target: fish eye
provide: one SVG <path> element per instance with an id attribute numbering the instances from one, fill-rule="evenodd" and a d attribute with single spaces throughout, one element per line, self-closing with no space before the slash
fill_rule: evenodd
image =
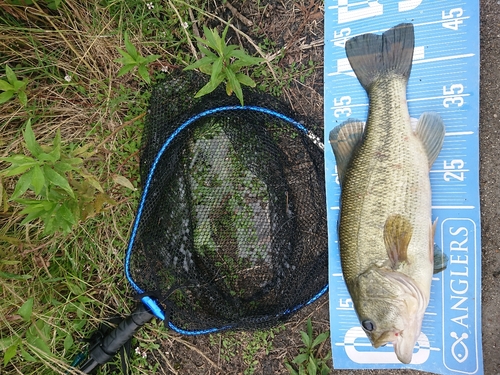
<path id="1" fill-rule="evenodd" d="M 362 324 L 362 326 L 365 330 L 370 332 L 374 330 L 375 329 L 375 325 L 371 320 L 367 319 L 368 320 L 363 320 L 361 324 Z"/>

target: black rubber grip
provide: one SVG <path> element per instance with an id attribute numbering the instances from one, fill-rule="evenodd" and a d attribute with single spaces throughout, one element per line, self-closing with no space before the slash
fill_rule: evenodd
<path id="1" fill-rule="evenodd" d="M 127 341 L 132 338 L 138 329 L 153 318 L 155 316 L 141 303 L 137 309 L 117 326 L 114 330 L 104 337 L 101 344 L 96 346 L 90 351 L 88 360 L 81 366 L 80 370 L 85 373 L 91 373 L 96 367 L 105 363 L 112 359 L 114 356 Z"/>

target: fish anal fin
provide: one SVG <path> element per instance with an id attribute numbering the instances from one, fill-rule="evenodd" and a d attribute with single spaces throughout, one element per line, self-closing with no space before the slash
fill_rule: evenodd
<path id="1" fill-rule="evenodd" d="M 427 112 L 422 114 L 417 123 L 416 134 L 422 143 L 426 152 L 429 164 L 430 168 L 438 156 L 441 150 L 443 144 L 445 133 L 445 128 L 441 117 L 437 113 L 431 112 Z"/>
<path id="2" fill-rule="evenodd" d="M 363 86 L 367 92 L 374 82 L 382 76 L 395 74 L 401 76 L 407 80 L 410 74 L 414 48 L 414 28 L 412 24 L 408 23 L 404 23 L 396 26 L 379 35 L 369 33 L 357 36 L 347 40 L 345 50 L 351 66 L 362 86 Z"/>
<path id="3" fill-rule="evenodd" d="M 387 218 L 384 228 L 384 240 L 387 252 L 392 268 L 396 269 L 400 263 L 408 261 L 407 254 L 408 246 L 412 237 L 413 232 L 413 228 L 409 220 L 398 214 L 394 214 Z"/>
<path id="4" fill-rule="evenodd" d="M 344 175 L 353 154 L 362 142 L 365 123 L 358 120 L 350 119 L 335 127 L 329 134 L 329 141 L 335 156 L 337 165 L 337 171 L 341 185 L 342 183 Z"/>

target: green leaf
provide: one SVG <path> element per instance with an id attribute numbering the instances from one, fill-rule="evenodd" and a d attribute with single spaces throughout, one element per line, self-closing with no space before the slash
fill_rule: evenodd
<path id="1" fill-rule="evenodd" d="M 222 71 L 223 65 L 223 59 L 224 58 L 220 57 L 214 63 L 212 67 L 211 76 L 210 80 L 215 83 L 217 80 L 219 76 Z"/>
<path id="2" fill-rule="evenodd" d="M 8 81 L 0 80 L 0 90 L 3 91 L 14 91 L 14 86 L 7 82 Z"/>
<path id="3" fill-rule="evenodd" d="M 73 225 L 77 223 L 77 221 L 72 211 L 68 208 L 66 204 L 62 204 L 56 212 L 56 216 L 57 218 L 61 218 L 68 222 L 69 224 Z"/>
<path id="4" fill-rule="evenodd" d="M 242 84 L 251 87 L 255 87 L 256 85 L 256 83 L 248 76 L 242 73 L 238 73 L 237 75 L 236 73 L 236 79 Z"/>
<path id="5" fill-rule="evenodd" d="M 34 357 L 21 347 L 21 355 L 25 361 L 26 360 L 28 362 L 37 362 L 37 359 Z"/>
<path id="6" fill-rule="evenodd" d="M 68 182 L 66 178 L 62 176 L 53 169 L 46 165 L 43 167 L 43 171 L 47 180 L 53 184 L 60 187 L 64 190 L 73 198 L 75 197 L 74 193 Z"/>
<path id="7" fill-rule="evenodd" d="M 203 25 L 204 35 L 206 39 L 205 45 L 206 44 L 210 47 L 216 51 L 220 53 L 218 40 L 220 40 L 220 38 L 215 28 L 213 31 L 207 27 Z"/>
<path id="8" fill-rule="evenodd" d="M 16 83 L 17 79 L 17 78 L 15 74 L 12 70 L 7 64 L 6 66 L 6 76 L 8 81 L 9 81 L 13 86 L 15 81 Z"/>
<path id="9" fill-rule="evenodd" d="M 155 61 L 162 56 L 160 55 L 150 55 L 145 58 L 145 63 L 148 64 Z"/>
<path id="10" fill-rule="evenodd" d="M 184 70 L 191 70 L 199 68 L 203 66 L 208 66 L 214 63 L 217 58 L 214 54 L 214 57 L 212 57 L 206 56 L 195 62 L 196 63 L 191 64 L 184 68 Z"/>
<path id="11" fill-rule="evenodd" d="M 219 46 L 221 52 L 224 53 L 224 46 L 226 39 L 227 33 L 229 28 L 229 24 L 228 22 L 224 30 L 223 31 L 222 35 L 219 41 L 220 45 Z"/>
<path id="12" fill-rule="evenodd" d="M 126 52 L 122 50 L 119 48 L 117 48 L 118 51 L 123 57 L 119 59 L 116 59 L 115 62 L 119 62 L 125 65 L 129 64 L 133 64 L 136 65 L 137 63 L 136 59 L 131 56 Z"/>
<path id="13" fill-rule="evenodd" d="M 68 351 L 73 346 L 74 342 L 74 341 L 71 334 L 67 334 L 64 340 L 64 347 L 65 351 Z"/>
<path id="14" fill-rule="evenodd" d="M 31 184 L 33 187 L 34 192 L 38 195 L 42 192 L 42 190 L 45 185 L 45 177 L 40 166 L 37 165 L 33 167 L 32 178 Z"/>
<path id="15" fill-rule="evenodd" d="M 5 170 L 1 172 L 2 175 L 7 177 L 12 176 L 18 175 L 24 173 L 28 170 L 34 166 L 39 164 L 39 163 L 35 161 L 27 163 L 18 165 L 14 164 L 10 166 Z"/>
<path id="16" fill-rule="evenodd" d="M 128 64 L 121 67 L 117 75 L 119 77 L 124 75 L 131 71 L 132 69 L 136 67 L 136 64 L 135 63 L 131 64 Z"/>
<path id="17" fill-rule="evenodd" d="M 219 76 L 216 82 L 209 81 L 205 86 L 204 86 L 196 93 L 195 98 L 197 98 L 207 94 L 211 92 L 217 88 L 217 87 L 222 81 L 223 80 L 222 76 L 223 75 Z"/>
<path id="18" fill-rule="evenodd" d="M 149 73 L 146 66 L 144 65 L 140 65 L 138 68 L 138 73 L 141 78 L 147 83 L 150 84 L 151 82 L 150 78 Z"/>
<path id="19" fill-rule="evenodd" d="M 14 90 L 20 94 L 22 90 L 23 91 L 26 86 L 28 82 L 27 80 L 24 80 L 20 81 L 15 81 L 13 84 Z"/>
<path id="20" fill-rule="evenodd" d="M 234 50 L 231 54 L 231 58 L 232 57 L 238 58 L 240 61 L 244 62 L 249 65 L 255 65 L 265 61 L 265 59 L 258 57 L 254 57 L 247 54 L 244 50 L 238 49 Z"/>
<path id="21" fill-rule="evenodd" d="M 287 362 L 285 362 L 285 366 L 291 375 L 299 375 L 297 371 Z"/>
<path id="22" fill-rule="evenodd" d="M 23 133 L 23 137 L 26 143 L 26 146 L 33 156 L 38 157 L 41 152 L 42 154 L 42 149 L 37 141 L 31 125 L 31 119 L 27 120 L 25 129 Z"/>
<path id="23" fill-rule="evenodd" d="M 17 352 L 18 344 L 16 343 L 8 348 L 5 352 L 4 355 L 4 362 L 3 360 L 4 366 L 7 366 L 11 359 L 15 356 Z"/>
<path id="24" fill-rule="evenodd" d="M 14 200 L 22 195 L 27 191 L 30 186 L 32 182 L 33 174 L 33 169 L 30 170 L 30 171 L 22 175 L 19 179 L 16 185 L 13 193 L 10 199 L 10 200 Z"/>
<path id="25" fill-rule="evenodd" d="M 29 339 L 30 344 L 34 346 L 34 347 L 47 354 L 51 354 L 49 345 L 43 339 L 39 337 L 35 337 L 30 340 Z"/>
<path id="26" fill-rule="evenodd" d="M 243 106 L 244 102 L 243 101 L 243 94 L 241 86 L 239 82 L 236 77 L 235 73 L 230 69 L 225 69 L 224 73 L 225 72 L 229 82 L 236 95 L 239 99 L 242 106 Z"/>
<path id="27" fill-rule="evenodd" d="M 15 92 L 13 91 L 6 91 L 2 93 L 0 93 L 0 104 L 4 103 L 11 99 L 14 96 Z"/>
<path id="28" fill-rule="evenodd" d="M 218 56 L 213 52 L 204 46 L 203 45 L 199 45 L 200 52 L 201 52 L 206 55 L 206 56 L 211 57 L 215 60 Z"/>
<path id="29" fill-rule="evenodd" d="M 296 364 L 300 364 L 306 362 L 308 360 L 309 356 L 307 353 L 303 353 L 298 355 L 291 361 Z"/>
<path id="30" fill-rule="evenodd" d="M 317 336 L 313 342 L 311 346 L 311 348 L 313 348 L 315 347 L 319 344 L 325 341 L 329 336 L 329 332 L 327 331 L 326 331 Z"/>
<path id="31" fill-rule="evenodd" d="M 8 337 L 0 338 L 0 351 L 5 351 L 17 341 L 13 336 L 6 336 Z"/>
<path id="32" fill-rule="evenodd" d="M 307 367 L 308 371 L 308 375 L 316 375 L 317 373 L 317 366 L 315 362 L 314 358 L 310 357 L 309 360 L 308 366 Z"/>
<path id="33" fill-rule="evenodd" d="M 31 318 L 34 301 L 34 298 L 30 298 L 18 309 L 17 313 L 22 317 L 24 321 L 28 322 Z"/>
<path id="34" fill-rule="evenodd" d="M 124 40 L 126 49 L 130 56 L 136 60 L 138 60 L 137 59 L 139 55 L 135 46 L 130 42 L 127 31 L 124 34 Z"/>
<path id="35" fill-rule="evenodd" d="M 302 340 L 306 348 L 310 348 L 311 343 L 311 339 L 308 334 L 303 331 L 300 332 L 302 339 Z"/>

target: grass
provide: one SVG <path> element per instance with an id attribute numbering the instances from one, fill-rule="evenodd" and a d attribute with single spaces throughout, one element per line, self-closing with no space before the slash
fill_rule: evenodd
<path id="1" fill-rule="evenodd" d="M 63 149 L 70 154 L 83 148 L 82 167 L 101 186 L 108 197 L 100 209 L 78 217 L 69 234 L 44 232 L 43 221 L 34 221 L 21 225 L 23 204 L 9 200 L 18 180 L 16 176 L 0 176 L 0 372 L 7 374 L 66 374 L 69 364 L 85 345 L 79 341 L 96 329 L 104 317 L 129 314 L 133 304 L 131 292 L 123 275 L 123 258 L 139 196 L 139 174 L 138 170 L 140 137 L 149 97 L 149 78 L 153 83 L 165 76 L 164 71 L 176 67 L 185 67 L 201 58 L 196 43 L 195 25 L 199 28 L 208 21 L 222 30 L 225 26 L 221 19 L 205 10 L 206 2 L 171 0 L 166 1 L 118 0 L 84 1 L 70 0 L 32 1 L 11 0 L 0 4 L 0 79 L 12 86 L 0 84 L 0 92 L 10 92 L 0 97 L 3 101 L 0 113 L 0 157 L 30 154 L 23 136 L 29 119 L 36 140 L 42 145 L 51 145 L 59 133 Z M 142 330 L 136 345 L 140 353 L 132 362 L 135 374 L 151 373 L 155 366 L 142 355 L 158 349 L 155 340 L 169 340 L 168 332 L 159 324 L 153 324 Z M 283 89 L 283 84 L 273 86 L 272 82 L 286 82 L 309 74 L 309 67 L 283 71 L 266 61 L 253 76 L 261 87 L 275 87 L 276 93 Z M 255 353 L 268 350 L 273 330 L 248 336 L 243 351 L 248 374 L 253 374 Z M 255 47 L 256 55 L 276 54 L 270 42 L 260 46 L 231 25 L 229 29 L 248 45 Z M 230 359 L 232 342 L 221 343 L 221 355 Z M 8 169 L 9 163 L 0 161 L 0 172 Z M 38 199 L 36 194 L 27 190 L 27 198 Z M 72 174 L 64 177 L 71 182 Z M 111 373 L 106 367 L 101 373 Z"/>

